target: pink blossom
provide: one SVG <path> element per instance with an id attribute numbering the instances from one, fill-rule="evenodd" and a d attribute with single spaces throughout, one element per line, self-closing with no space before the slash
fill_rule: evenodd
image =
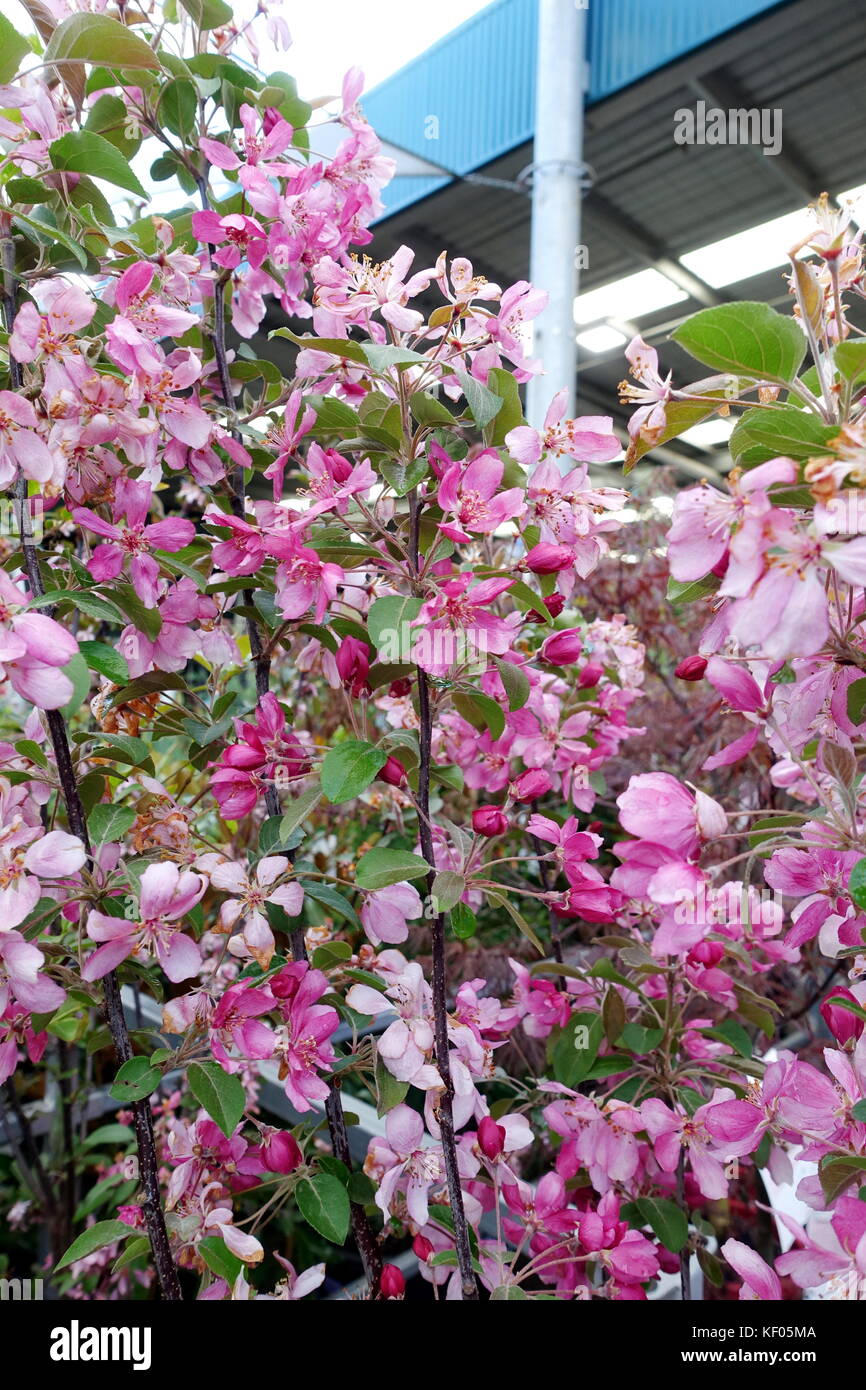
<path id="1" fill-rule="evenodd" d="M 182 518 L 175 517 L 147 525 L 152 489 L 146 484 L 120 478 L 117 483 L 112 511 L 114 523 L 110 523 L 88 508 L 75 508 L 72 512 L 73 519 L 90 530 L 107 538 L 106 542 L 97 546 L 87 566 L 97 582 L 105 582 L 117 578 L 128 558 L 132 583 L 145 606 L 155 608 L 159 592 L 159 564 L 152 554 L 153 550 L 177 551 L 190 543 L 196 533 L 193 523 Z"/>
<path id="2" fill-rule="evenodd" d="M 85 963 L 82 974 L 86 980 L 100 979 L 132 954 L 148 959 L 155 955 L 169 979 L 175 982 L 194 976 L 200 968 L 201 956 L 197 943 L 181 931 L 177 924 L 201 898 L 207 882 L 195 873 L 180 870 L 171 860 L 147 866 L 141 878 L 138 922 L 93 911 L 89 913 L 86 930 L 91 940 L 101 943 Z"/>
<path id="3" fill-rule="evenodd" d="M 739 1294 L 740 1300 L 765 1300 L 778 1301 L 782 1299 L 781 1285 L 778 1276 L 757 1253 L 740 1241 L 729 1238 L 721 1247 L 721 1253 L 743 1281 Z"/>

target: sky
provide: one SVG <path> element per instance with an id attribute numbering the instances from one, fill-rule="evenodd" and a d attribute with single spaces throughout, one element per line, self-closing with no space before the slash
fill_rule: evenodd
<path id="1" fill-rule="evenodd" d="M 273 13 L 284 17 L 292 37 L 292 46 L 287 53 L 263 46 L 260 65 L 267 70 L 286 70 L 297 79 L 300 94 L 306 99 L 339 95 L 343 74 L 354 65 L 363 69 L 369 90 L 488 4 L 490 0 L 437 0 L 433 3 L 420 3 L 416 0 L 287 0 L 281 5 L 273 4 Z M 34 28 L 19 0 L 4 0 L 4 13 L 24 32 Z M 238 0 L 235 13 L 250 12 L 249 0 Z"/>
<path id="2" fill-rule="evenodd" d="M 298 81 L 299 92 L 306 98 L 339 94 L 343 75 L 350 66 L 362 67 L 369 90 L 488 4 L 490 0 L 436 0 L 436 4 L 407 0 L 319 0 L 319 4 L 308 0 L 289 0 L 280 11 L 288 23 L 293 42 L 288 54 L 273 53 L 275 65 L 287 68 Z"/>

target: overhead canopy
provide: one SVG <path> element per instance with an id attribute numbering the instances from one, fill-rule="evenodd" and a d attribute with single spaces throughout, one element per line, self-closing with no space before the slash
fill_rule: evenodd
<path id="1" fill-rule="evenodd" d="M 584 148 L 594 179 L 584 201 L 581 295 L 641 271 L 657 272 L 626 288 L 610 312 L 610 295 L 586 303 L 578 334 L 603 324 L 625 336 L 637 328 L 659 348 L 662 365 L 683 383 L 700 372 L 666 337 L 675 323 L 706 304 L 744 298 L 765 300 L 784 310 L 789 302 L 780 258 L 795 238 L 789 226 L 778 229 L 779 264 L 769 266 L 749 244 L 691 259 L 689 253 L 804 206 L 824 189 L 834 196 L 866 182 L 866 10 L 859 0 L 794 0 L 774 6 L 754 0 L 730 0 L 718 7 L 696 5 L 690 0 L 596 0 L 589 8 L 589 93 Z M 498 0 L 370 94 L 363 105 L 381 137 L 458 174 L 514 181 L 532 162 L 535 0 Z M 396 179 L 369 253 L 383 260 L 402 242 L 416 248 L 418 265 L 430 264 L 442 249 L 469 257 L 481 273 L 504 285 L 528 275 L 530 200 L 516 191 L 456 178 L 413 177 Z M 675 113 L 703 101 L 708 107 L 781 111 L 781 152 L 764 155 L 760 145 L 676 144 Z M 612 413 L 619 425 L 628 417 L 616 400 L 616 385 L 625 373 L 621 340 L 608 351 L 580 347 L 579 410 Z M 704 444 L 677 441 L 664 452 L 685 477 L 708 473 L 723 457 Z M 647 309 L 659 288 L 668 304 Z"/>

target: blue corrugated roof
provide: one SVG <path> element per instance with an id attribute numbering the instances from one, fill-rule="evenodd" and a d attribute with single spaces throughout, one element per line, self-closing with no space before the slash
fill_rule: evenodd
<path id="1" fill-rule="evenodd" d="M 467 173 L 533 138 L 537 0 L 496 0 L 367 94 L 364 111 L 381 137 L 458 173 Z M 781 0 L 725 0 L 724 5 L 711 6 L 690 0 L 593 0 L 588 9 L 589 104 L 600 101 L 672 61 L 779 4 Z M 399 178 L 384 193 L 387 216 L 443 187 L 449 180 L 426 177 Z"/>

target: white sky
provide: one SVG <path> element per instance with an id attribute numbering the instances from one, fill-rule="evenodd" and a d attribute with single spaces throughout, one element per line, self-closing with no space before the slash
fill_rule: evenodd
<path id="1" fill-rule="evenodd" d="M 365 71 L 367 91 L 487 5 L 490 0 L 437 0 L 433 3 L 420 3 L 416 0 L 285 0 L 284 5 L 273 4 L 272 12 L 285 18 L 294 43 L 287 53 L 262 47 L 261 65 L 266 71 L 285 70 L 297 79 L 299 91 L 306 99 L 339 94 L 344 73 L 354 65 Z M 3 12 L 22 32 L 33 32 L 33 25 L 19 0 L 3 0 Z M 239 0 L 234 6 L 236 13 L 250 13 L 249 0 Z M 260 19 L 257 31 L 264 37 L 264 24 Z"/>
<path id="2" fill-rule="evenodd" d="M 436 0 L 436 4 L 405 0 L 309 0 L 289 0 L 279 12 L 285 17 L 294 43 L 287 54 L 273 53 L 274 65 L 292 73 L 304 98 L 338 94 L 345 71 L 356 64 L 365 72 L 367 91 L 487 5 L 490 0 Z"/>

